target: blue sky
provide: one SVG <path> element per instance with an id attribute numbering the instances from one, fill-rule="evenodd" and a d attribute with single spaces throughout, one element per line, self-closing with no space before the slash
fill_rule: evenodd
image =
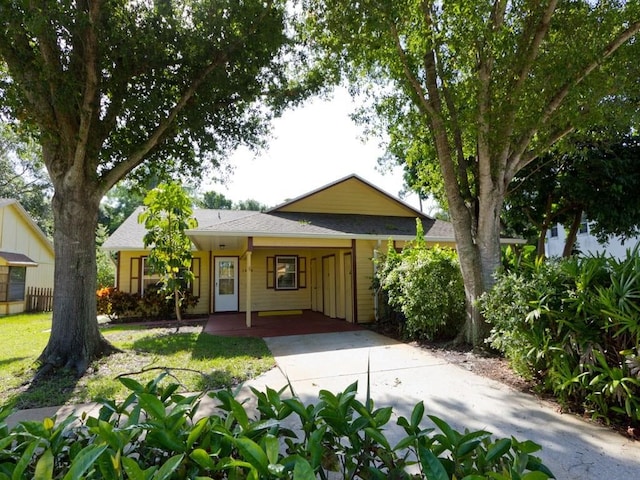
<path id="1" fill-rule="evenodd" d="M 236 168 L 224 186 L 215 184 L 205 189 L 218 191 L 235 202 L 252 198 L 269 206 L 274 206 L 288 199 L 296 197 L 350 174 L 355 173 L 392 195 L 397 196 L 402 188 L 402 172 L 399 167 L 390 172 L 381 173 L 377 165 L 377 160 L 382 153 L 376 138 L 365 143 L 361 141 L 362 128 L 356 125 L 349 117 L 356 107 L 346 90 L 338 90 L 331 100 L 315 99 L 296 109 L 287 112 L 273 123 L 274 138 L 270 141 L 268 149 L 256 155 L 243 148 L 230 157 L 230 164 Z M 409 197 L 403 200 L 417 208 L 417 199 Z"/>

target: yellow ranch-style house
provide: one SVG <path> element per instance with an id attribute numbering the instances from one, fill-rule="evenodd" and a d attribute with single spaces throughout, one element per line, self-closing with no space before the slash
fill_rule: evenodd
<path id="1" fill-rule="evenodd" d="M 377 307 L 371 286 L 375 267 L 374 258 L 387 250 L 390 239 L 396 249 L 416 237 L 416 217 L 422 221 L 427 244 L 455 247 L 452 224 L 429 217 L 356 175 L 350 175 L 263 212 L 250 211 L 197 209 L 193 212 L 199 227 L 187 232 L 194 246 L 192 269 L 195 277 L 191 292 L 200 298 L 198 304 L 191 312 L 204 315 L 235 312 L 246 314 L 246 324 L 250 326 L 252 312 L 262 313 L 309 310 L 352 323 L 369 323 L 375 320 Z M 146 263 L 148 252 L 143 246 L 144 226 L 138 223 L 138 209 L 103 243 L 103 248 L 117 253 L 116 287 L 123 292 L 144 294 L 145 288 L 157 282 Z"/>

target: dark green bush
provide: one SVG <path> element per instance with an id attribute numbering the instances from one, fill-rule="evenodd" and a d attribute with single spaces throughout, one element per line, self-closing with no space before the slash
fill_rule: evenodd
<path id="1" fill-rule="evenodd" d="M 543 389 L 554 394 L 563 405 L 586 412 L 596 418 L 634 424 L 640 423 L 640 362 L 637 357 L 640 344 L 640 257 L 635 249 L 624 261 L 599 256 L 535 263 L 517 272 L 509 272 L 500 274 L 493 289 L 481 298 L 480 305 L 487 320 L 493 326 L 488 341 L 492 346 L 502 351 L 520 373 L 537 379 Z"/>
<path id="2" fill-rule="evenodd" d="M 175 317 L 175 306 L 173 296 L 168 298 L 155 287 L 149 286 L 142 297 L 136 293 L 129 293 L 120 291 L 111 287 L 97 290 L 98 314 L 107 315 L 115 323 L 130 321 L 142 321 L 171 319 Z M 197 305 L 200 298 L 184 291 L 181 309 L 185 314 Z"/>
<path id="3" fill-rule="evenodd" d="M 456 432 L 440 418 L 428 416 L 438 430 L 421 428 L 425 413 L 422 402 L 416 405 L 410 418 L 400 417 L 397 422 L 407 435 L 396 445 L 390 444 L 383 433 L 392 415 L 391 407 L 375 408 L 371 399 L 363 403 L 356 398 L 356 383 L 337 395 L 324 390 L 320 392 L 317 405 L 304 405 L 301 400 L 267 388 L 266 392 L 253 391 L 257 398 L 258 418 L 252 418 L 246 408 L 228 390 L 210 394 L 219 402 L 219 414 L 202 417 L 197 416 L 200 397 L 175 395 L 177 385 L 162 385 L 159 378 L 144 386 L 130 379 L 121 379 L 133 392 L 124 402 L 104 401 L 98 417 L 51 419 L 23 422 L 11 430 L 3 423 L 9 409 L 0 408 L 0 478 L 77 479 L 245 479 L 327 479 L 332 471 L 345 478 L 388 479 L 415 479 L 492 478 L 497 480 L 533 478 L 538 479 L 553 478 L 551 472 L 533 454 L 541 448 L 531 441 L 519 442 L 512 438 L 494 439 L 486 431 Z M 289 419 L 299 426 L 294 432 L 283 423 Z M 416 475 L 408 473 L 409 468 L 419 471 Z"/>
<path id="4" fill-rule="evenodd" d="M 454 338 L 463 326 L 465 317 L 465 302 L 464 287 L 456 253 L 453 249 L 436 246 L 426 247 L 421 223 L 417 220 L 417 239 L 397 254 L 390 243 L 387 256 L 379 264 L 377 280 L 385 293 L 389 306 L 398 313 L 401 313 L 405 321 L 403 334 L 405 338 L 419 340 L 441 340 Z"/>

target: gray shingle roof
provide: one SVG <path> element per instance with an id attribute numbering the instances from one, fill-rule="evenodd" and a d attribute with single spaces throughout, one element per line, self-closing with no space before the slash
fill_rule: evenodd
<path id="1" fill-rule="evenodd" d="M 260 235 L 323 236 L 336 236 L 355 237 L 359 236 L 398 237 L 415 236 L 416 230 L 415 218 L 409 217 L 363 215 L 353 214 L 332 214 L 310 213 L 274 212 L 270 213 L 259 213 L 198 229 L 203 231 Z M 453 230 L 450 223 L 423 217 L 422 221 L 426 237 L 453 240 Z"/>
<path id="2" fill-rule="evenodd" d="M 143 224 L 138 223 L 138 216 L 142 210 L 142 207 L 138 207 L 103 244 L 103 248 L 111 250 L 145 250 L 143 239 L 145 232 L 145 228 Z M 257 214 L 258 213 L 253 211 L 231 210 L 195 209 L 194 216 L 198 222 L 199 228 L 207 228 L 221 223 L 240 218 Z"/>

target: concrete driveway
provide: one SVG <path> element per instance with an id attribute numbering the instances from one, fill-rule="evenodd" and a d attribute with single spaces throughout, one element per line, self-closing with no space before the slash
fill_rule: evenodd
<path id="1" fill-rule="evenodd" d="M 426 413 L 437 415 L 459 430 L 470 429 L 483 429 L 501 437 L 513 436 L 520 440 L 531 439 L 543 447 L 540 457 L 559 479 L 585 480 L 590 479 L 640 479 L 640 444 L 604 428 L 589 423 L 571 415 L 558 413 L 552 405 L 492 380 L 479 376 L 456 365 L 449 364 L 420 348 L 398 342 L 372 332 L 361 331 L 265 338 L 282 374 L 290 380 L 296 392 L 304 401 L 316 403 L 319 390 L 324 388 L 336 393 L 358 379 L 360 393 L 363 399 L 366 387 L 367 365 L 370 361 L 371 395 L 377 406 L 393 406 L 396 418 L 401 415 L 409 416 L 414 405 L 421 400 L 425 403 Z M 276 372 L 271 371 L 261 380 L 273 388 L 279 387 Z M 400 440 L 402 433 L 400 428 L 388 431 L 390 440 Z"/>

